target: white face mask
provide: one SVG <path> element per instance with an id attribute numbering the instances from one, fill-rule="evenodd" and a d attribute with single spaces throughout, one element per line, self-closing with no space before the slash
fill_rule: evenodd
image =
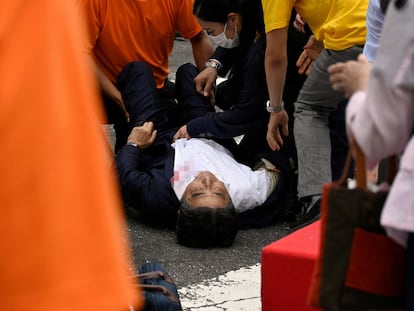
<path id="1" fill-rule="evenodd" d="M 211 39 L 215 44 L 224 48 L 233 48 L 238 46 L 240 42 L 240 40 L 237 31 L 237 26 L 235 26 L 235 33 L 233 39 L 230 39 L 226 37 L 225 33 L 227 25 L 227 22 L 224 27 L 224 31 L 218 35 L 214 36 L 210 36 Z"/>

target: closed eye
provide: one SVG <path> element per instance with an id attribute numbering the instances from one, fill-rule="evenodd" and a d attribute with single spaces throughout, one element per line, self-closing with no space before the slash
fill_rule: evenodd
<path id="1" fill-rule="evenodd" d="M 204 192 L 195 192 L 197 193 L 193 193 L 192 192 L 191 197 L 194 198 L 207 194 Z M 225 194 L 221 192 L 213 192 L 212 194 L 219 197 L 223 197 L 224 199 L 225 195 Z"/>

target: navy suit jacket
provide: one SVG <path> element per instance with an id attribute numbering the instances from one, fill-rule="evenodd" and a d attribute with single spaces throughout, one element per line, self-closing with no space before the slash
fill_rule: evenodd
<path id="1" fill-rule="evenodd" d="M 159 135 L 153 145 L 145 149 L 141 149 L 130 145 L 126 145 L 119 150 L 116 157 L 117 170 L 123 197 L 126 204 L 138 211 L 148 222 L 165 226 L 174 226 L 180 204 L 171 185 L 170 181 L 173 174 L 174 154 L 174 150 L 171 146 L 172 137 L 176 130 Z"/>

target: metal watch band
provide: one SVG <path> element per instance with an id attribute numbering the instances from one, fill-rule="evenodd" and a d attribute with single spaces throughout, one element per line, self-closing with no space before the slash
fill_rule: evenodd
<path id="1" fill-rule="evenodd" d="M 266 110 L 269 112 L 282 112 L 280 111 L 284 110 L 284 102 L 282 101 L 280 105 L 275 107 L 270 106 L 270 102 L 269 99 L 266 103 Z"/>
<path id="2" fill-rule="evenodd" d="M 130 145 L 135 147 L 138 148 L 138 144 L 137 144 L 133 142 L 128 142 L 127 145 Z"/>
<path id="3" fill-rule="evenodd" d="M 216 69 L 218 71 L 222 68 L 222 64 L 217 60 L 213 59 L 209 59 L 205 64 L 205 68 L 210 67 Z"/>

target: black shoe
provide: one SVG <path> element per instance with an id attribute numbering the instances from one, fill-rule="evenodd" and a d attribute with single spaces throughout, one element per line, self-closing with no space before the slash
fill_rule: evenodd
<path id="1" fill-rule="evenodd" d="M 291 195 L 291 196 L 288 201 L 287 208 L 285 209 L 281 220 L 286 223 L 290 224 L 296 222 L 296 221 L 298 217 L 302 212 L 302 206 L 296 195 Z"/>
<path id="2" fill-rule="evenodd" d="M 310 208 L 309 206 L 309 202 L 308 204 L 304 203 L 303 206 L 303 211 L 296 219 L 296 220 L 290 227 L 289 233 L 291 233 L 304 227 L 316 221 L 320 218 L 320 207 L 321 199 L 319 198 Z"/>

